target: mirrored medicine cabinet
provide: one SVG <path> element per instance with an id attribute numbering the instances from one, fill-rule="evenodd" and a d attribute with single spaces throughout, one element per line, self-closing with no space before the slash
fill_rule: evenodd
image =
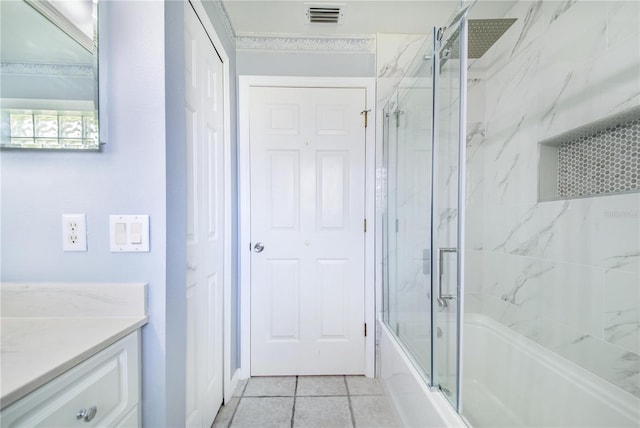
<path id="1" fill-rule="evenodd" d="M 0 1 L 0 149 L 78 150 L 100 150 L 100 141 L 98 105 L 98 0 L 21 0 L 17 1 Z"/>

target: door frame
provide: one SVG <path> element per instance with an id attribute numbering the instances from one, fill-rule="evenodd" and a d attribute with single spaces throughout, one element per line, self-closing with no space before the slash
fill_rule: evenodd
<path id="1" fill-rule="evenodd" d="M 249 378 L 251 371 L 251 204 L 250 192 L 251 188 L 250 175 L 250 93 L 252 87 L 279 87 L 324 88 L 356 88 L 365 90 L 366 102 L 366 109 L 370 109 L 368 126 L 365 130 L 366 147 L 365 152 L 365 216 L 367 220 L 367 231 L 365 235 L 364 280 L 365 294 L 365 321 L 368 329 L 365 339 L 365 375 L 373 378 L 375 374 L 375 339 L 376 335 L 375 316 L 375 162 L 375 125 L 376 121 L 375 78 L 357 77 L 311 77 L 289 76 L 259 76 L 239 75 L 238 122 L 238 169 L 239 191 L 239 226 L 240 300 L 241 360 L 240 377 Z"/>
<path id="2" fill-rule="evenodd" d="M 224 170 L 222 175 L 224 182 L 224 194 L 223 198 L 224 210 L 223 269 L 223 403 L 228 403 L 232 396 L 240 377 L 239 368 L 231 374 L 231 309 L 232 305 L 231 298 L 232 247 L 231 243 L 232 231 L 232 224 L 231 211 L 232 203 L 231 170 L 231 117 L 230 94 L 231 77 L 229 57 L 203 5 L 201 0 L 188 0 L 204 28 L 223 64 L 223 80 L 222 84 L 223 90 L 223 156 Z"/>

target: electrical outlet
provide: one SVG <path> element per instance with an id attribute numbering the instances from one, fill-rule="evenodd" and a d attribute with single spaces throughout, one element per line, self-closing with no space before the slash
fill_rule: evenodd
<path id="1" fill-rule="evenodd" d="M 86 218 L 85 214 L 62 214 L 62 227 L 63 251 L 68 252 L 87 251 L 86 224 Z"/>

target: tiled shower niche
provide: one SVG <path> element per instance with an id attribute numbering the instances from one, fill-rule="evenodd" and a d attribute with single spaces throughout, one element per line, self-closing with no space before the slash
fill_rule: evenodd
<path id="1" fill-rule="evenodd" d="M 640 191 L 640 106 L 583 126 L 551 138 L 540 143 L 539 174 L 539 201 L 579 198 Z"/>

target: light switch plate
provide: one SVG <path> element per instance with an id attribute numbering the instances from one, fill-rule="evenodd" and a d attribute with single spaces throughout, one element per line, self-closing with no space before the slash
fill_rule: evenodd
<path id="1" fill-rule="evenodd" d="M 150 238 L 149 229 L 149 215 L 109 215 L 110 227 L 110 252 L 149 252 L 149 242 Z"/>

